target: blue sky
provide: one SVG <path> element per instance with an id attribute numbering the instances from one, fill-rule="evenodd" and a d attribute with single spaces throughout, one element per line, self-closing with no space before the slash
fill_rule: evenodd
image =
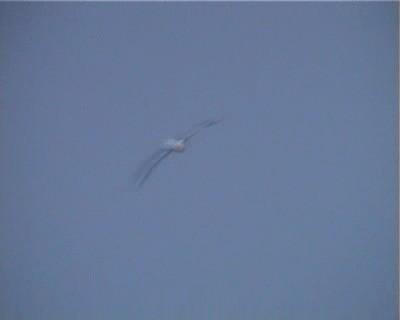
<path id="1" fill-rule="evenodd" d="M 360 319 L 397 319 L 398 249 L 397 163 L 398 121 L 398 6 L 395 2 L 269 3 L 0 3 L 0 144 L 1 280 L 2 284 L 0 308 L 3 319 Z M 225 122 L 196 136 L 187 151 L 164 161 L 140 191 L 121 192 L 137 165 L 166 139 L 204 119 L 225 116 Z"/>

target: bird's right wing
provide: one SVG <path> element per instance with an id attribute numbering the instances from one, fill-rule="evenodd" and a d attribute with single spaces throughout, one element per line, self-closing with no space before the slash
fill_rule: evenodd
<path id="1" fill-rule="evenodd" d="M 140 188 L 147 179 L 155 168 L 157 167 L 160 162 L 173 152 L 173 150 L 169 149 L 159 149 L 143 162 L 135 172 L 134 177 L 135 183 Z"/>
<path id="2" fill-rule="evenodd" d="M 189 140 L 200 131 L 205 128 L 207 128 L 216 124 L 217 124 L 224 120 L 221 118 L 222 119 L 212 120 L 206 120 L 199 123 L 195 125 L 183 135 L 180 138 L 184 140 L 186 142 Z"/>

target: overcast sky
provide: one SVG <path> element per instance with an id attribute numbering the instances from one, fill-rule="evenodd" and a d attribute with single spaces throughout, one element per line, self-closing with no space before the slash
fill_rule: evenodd
<path id="1" fill-rule="evenodd" d="M 397 233 L 398 6 L 397 2 L 296 3 L 0 3 L 0 244 L 1 318 L 6 320 L 191 319 L 352 319 L 397 319 Z M 130 176 L 139 163 L 165 140 L 203 120 L 223 116 L 226 121 L 195 136 L 187 151 L 163 161 L 140 191 L 125 190 Z"/>

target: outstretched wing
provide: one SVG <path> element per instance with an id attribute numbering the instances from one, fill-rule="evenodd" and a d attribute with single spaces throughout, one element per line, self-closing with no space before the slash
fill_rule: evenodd
<path id="1" fill-rule="evenodd" d="M 189 140 L 201 130 L 209 127 L 219 123 L 223 121 L 223 118 L 215 120 L 206 120 L 193 126 L 191 129 L 182 136 L 180 138 L 184 140 L 184 142 L 187 142 Z"/>
<path id="2" fill-rule="evenodd" d="M 145 161 L 137 170 L 134 175 L 135 181 L 135 182 L 139 188 L 140 188 L 150 175 L 154 169 L 158 166 L 160 162 L 173 152 L 173 150 L 171 149 L 161 149 L 159 150 L 158 150 Z"/>
<path id="3" fill-rule="evenodd" d="M 167 150 L 162 148 L 161 148 L 157 150 L 148 157 L 141 162 L 133 174 L 131 178 L 131 179 L 136 180 L 137 180 L 142 176 L 144 171 L 146 171 L 147 168 L 151 166 L 151 164 L 164 154 Z"/>

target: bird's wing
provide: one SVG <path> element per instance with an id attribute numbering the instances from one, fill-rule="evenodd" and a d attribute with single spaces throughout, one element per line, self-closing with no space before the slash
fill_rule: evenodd
<path id="1" fill-rule="evenodd" d="M 163 148 L 160 148 L 150 155 L 150 156 L 143 160 L 137 168 L 132 176 L 132 178 L 136 179 L 137 180 L 142 174 L 146 169 L 146 167 L 149 167 L 153 161 L 164 154 L 167 150 Z"/>
<path id="2" fill-rule="evenodd" d="M 180 138 L 184 140 L 186 142 L 189 140 L 200 131 L 205 128 L 207 128 L 214 125 L 219 123 L 223 121 L 222 117 L 221 119 L 213 120 L 206 120 L 199 123 L 195 125 L 182 136 Z"/>
<path id="3" fill-rule="evenodd" d="M 155 168 L 157 167 L 160 162 L 173 152 L 173 150 L 171 149 L 161 149 L 150 157 L 149 161 L 152 161 L 156 159 L 156 155 L 160 157 L 150 165 L 142 176 L 141 173 L 143 173 L 143 169 L 137 172 L 139 174 L 137 175 L 136 176 L 136 182 L 138 187 L 141 187 L 143 184 L 147 179 Z"/>

